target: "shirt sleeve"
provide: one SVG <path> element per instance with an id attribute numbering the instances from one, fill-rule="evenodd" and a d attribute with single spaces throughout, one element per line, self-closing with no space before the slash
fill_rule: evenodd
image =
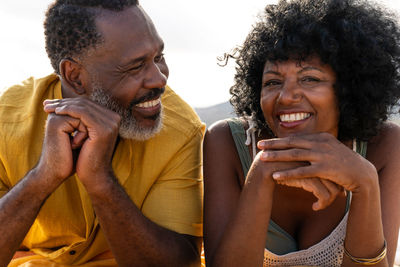
<path id="1" fill-rule="evenodd" d="M 142 206 L 142 211 L 145 216 L 154 222 L 161 226 L 179 233 L 195 236 L 202 236 L 202 219 L 203 187 L 202 164 L 202 144 L 204 132 L 204 126 L 199 128 L 183 147 L 178 151 L 151 189 Z"/>
<path id="2" fill-rule="evenodd" d="M 5 173 L 4 167 L 1 161 L 0 164 L 0 198 L 4 196 L 9 190 L 9 187 L 5 184 L 3 180 L 6 176 L 6 171 Z"/>

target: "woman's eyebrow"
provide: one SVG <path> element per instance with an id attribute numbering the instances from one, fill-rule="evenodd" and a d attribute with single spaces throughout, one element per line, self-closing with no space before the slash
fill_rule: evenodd
<path id="1" fill-rule="evenodd" d="M 279 72 L 271 70 L 266 70 L 268 71 L 263 72 L 263 75 L 270 74 L 281 75 Z"/>
<path id="2" fill-rule="evenodd" d="M 301 73 L 305 71 L 314 70 L 318 71 L 322 73 L 323 73 L 325 72 L 321 69 L 317 67 L 309 66 L 303 68 L 297 73 Z"/>

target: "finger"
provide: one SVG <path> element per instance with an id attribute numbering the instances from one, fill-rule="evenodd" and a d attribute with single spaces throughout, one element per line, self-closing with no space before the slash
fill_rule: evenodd
<path id="1" fill-rule="evenodd" d="M 324 174 L 320 170 L 320 169 L 317 164 L 312 165 L 302 166 L 301 166 L 290 169 L 277 171 L 273 173 L 272 174 L 273 179 L 277 180 L 290 179 L 296 179 L 314 177 L 321 177 L 326 178 Z"/>
<path id="2" fill-rule="evenodd" d="M 328 133 L 315 133 L 313 134 L 309 134 L 289 136 L 288 137 L 280 138 L 267 139 L 259 141 L 257 145 L 259 149 L 263 150 L 274 149 L 286 149 L 295 147 L 300 148 L 310 149 L 313 145 L 318 144 L 332 142 L 339 142 L 334 136 Z"/>
<path id="3" fill-rule="evenodd" d="M 302 136 L 287 136 L 289 137 L 279 138 L 274 138 L 270 139 L 262 140 L 257 143 L 257 147 L 262 150 L 278 150 L 287 149 L 295 147 L 302 148 L 310 148 L 310 145 L 307 139 L 306 139 Z"/>
<path id="4" fill-rule="evenodd" d="M 303 188 L 303 179 L 286 179 L 282 180 L 278 180 L 276 181 L 278 184 L 287 186 L 299 188 Z M 308 177 L 307 179 L 309 179 Z"/>
<path id="5" fill-rule="evenodd" d="M 312 178 L 308 179 L 304 179 L 304 189 L 314 194 L 314 195 L 317 199 L 317 201 L 312 204 L 312 209 L 316 211 L 321 210 L 325 208 L 331 204 L 331 195 L 327 188 L 322 184 L 321 179 L 315 178 Z"/>
<path id="6" fill-rule="evenodd" d="M 48 99 L 44 100 L 43 104 L 44 108 L 43 106 L 45 112 L 48 113 L 52 113 L 54 112 L 56 107 L 57 107 L 59 102 L 60 102 L 60 99 Z"/>
<path id="7" fill-rule="evenodd" d="M 77 129 L 72 135 L 72 140 L 71 144 L 73 149 L 80 148 L 88 137 L 88 132 L 86 127 L 81 123 L 79 123 L 79 125 Z"/>
<path id="8" fill-rule="evenodd" d="M 313 194 L 317 199 L 316 203 L 315 201 L 312 206 L 313 210 L 320 210 L 325 208 L 332 203 L 334 199 L 331 194 L 327 187 L 322 183 L 322 179 L 316 178 L 310 178 L 298 179 L 292 178 L 294 179 L 286 179 L 277 181 L 277 183 L 283 185 L 292 187 L 301 188 Z"/>
<path id="9" fill-rule="evenodd" d="M 324 187 L 326 188 L 329 193 L 329 197 L 326 199 L 324 199 L 324 202 L 317 208 L 322 209 L 323 209 L 332 204 L 337 197 L 342 191 L 343 193 L 343 188 L 340 186 L 332 182 L 325 179 L 319 179 L 319 180 Z"/>
<path id="10" fill-rule="evenodd" d="M 263 161 L 267 162 L 272 161 L 297 161 L 312 162 L 320 157 L 318 157 L 318 153 L 319 152 L 306 149 L 294 148 L 290 149 L 280 150 L 265 150 L 261 151 L 260 159 Z"/>
<path id="11" fill-rule="evenodd" d="M 96 109 L 100 110 L 105 109 L 104 107 L 86 98 L 82 97 L 76 97 L 76 98 L 54 99 L 46 99 L 43 103 L 45 111 L 54 112 L 61 115 L 69 115 L 63 110 L 67 107 L 73 106 L 84 107 L 89 107 L 92 109 Z"/>
<path id="12" fill-rule="evenodd" d="M 49 104 L 53 103 L 58 102 L 62 99 L 46 99 L 43 101 L 43 105 Z"/>
<path id="13" fill-rule="evenodd" d="M 75 131 L 79 124 L 80 123 L 78 119 L 67 116 L 62 115 L 58 115 L 53 113 L 48 116 L 48 118 L 46 124 L 46 128 L 51 132 L 63 132 L 69 135 Z"/>
<path id="14" fill-rule="evenodd" d="M 46 112 L 54 112 L 61 115 L 67 115 L 79 119 L 86 127 L 90 127 L 96 125 L 109 125 L 111 130 L 112 126 L 116 126 L 113 128 L 119 128 L 120 117 L 118 114 L 108 109 L 97 104 L 90 100 L 83 98 L 75 98 L 73 99 L 65 99 L 57 101 L 46 102 L 45 107 Z"/>
<path id="15" fill-rule="evenodd" d="M 324 179 L 320 179 L 321 181 L 330 193 L 332 198 L 331 201 L 332 202 L 336 199 L 338 195 L 342 194 L 344 192 L 344 188 L 341 186 L 331 181 Z"/>

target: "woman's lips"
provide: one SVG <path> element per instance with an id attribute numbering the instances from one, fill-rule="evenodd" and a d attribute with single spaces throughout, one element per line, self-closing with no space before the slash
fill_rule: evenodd
<path id="1" fill-rule="evenodd" d="M 292 113 L 286 113 L 278 115 L 279 121 L 280 126 L 287 128 L 292 128 L 297 126 L 303 123 L 309 118 L 311 117 L 311 113 L 303 112 L 294 112 Z"/>

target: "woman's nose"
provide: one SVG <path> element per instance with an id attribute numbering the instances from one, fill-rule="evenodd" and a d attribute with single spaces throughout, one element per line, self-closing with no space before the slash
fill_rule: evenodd
<path id="1" fill-rule="evenodd" d="M 294 80 L 286 80 L 279 93 L 278 100 L 278 102 L 284 105 L 287 105 L 298 102 L 302 99 L 302 90 L 298 83 Z"/>

